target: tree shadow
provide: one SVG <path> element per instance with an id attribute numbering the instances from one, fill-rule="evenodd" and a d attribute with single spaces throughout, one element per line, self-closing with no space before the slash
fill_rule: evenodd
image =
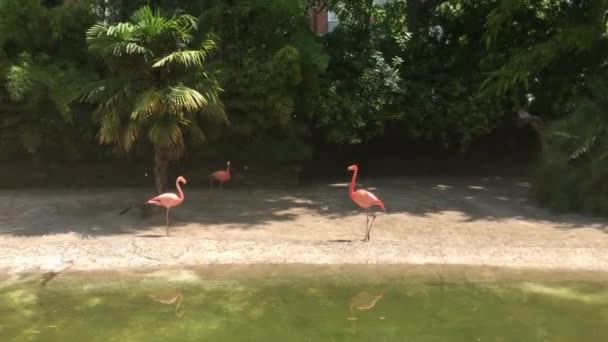
<path id="1" fill-rule="evenodd" d="M 608 233 L 608 219 L 600 217 L 594 217 L 575 214 L 559 214 L 540 207 L 530 197 L 531 184 L 524 177 L 504 177 L 496 176 L 488 177 L 449 177 L 435 178 L 425 177 L 407 178 L 392 180 L 374 180 L 378 193 L 382 193 L 387 204 L 387 210 L 392 213 L 396 212 L 421 217 L 429 217 L 436 214 L 451 213 L 458 217 L 455 221 L 466 223 L 482 221 L 498 222 L 508 220 L 520 220 L 530 224 L 547 224 L 552 225 L 556 228 L 594 228 Z"/>
<path id="2" fill-rule="evenodd" d="M 386 203 L 387 211 L 379 215 L 377 221 L 382 221 L 382 216 L 393 216 L 400 226 L 409 226 L 408 218 L 430 218 L 436 215 L 450 214 L 452 223 L 465 224 L 483 221 L 519 220 L 529 225 L 547 224 L 559 229 L 592 228 L 608 233 L 608 223 L 605 219 L 573 215 L 558 215 L 533 205 L 527 196 L 529 185 L 521 178 L 481 177 L 405 177 L 401 178 L 368 179 L 362 178 L 357 187 L 371 190 Z M 316 224 L 339 228 L 351 217 L 360 216 L 363 230 L 364 212 L 349 199 L 347 176 L 343 182 L 312 184 L 290 189 L 237 188 L 220 190 L 216 189 L 184 187 L 186 199 L 183 204 L 171 211 L 172 228 L 200 231 L 219 229 L 227 231 L 252 231 L 264 229 L 270 224 L 291 226 L 298 224 L 297 229 L 306 229 Z M 154 195 L 150 189 L 89 189 L 60 191 L 52 190 L 0 191 L 0 234 L 11 236 L 38 236 L 62 233 L 73 233 L 84 239 L 112 235 L 128 234 L 143 238 L 164 237 L 164 208 L 155 207 L 145 216 L 136 207 L 122 216 L 118 213 L 126 207 L 143 202 Z M 340 242 L 356 241 L 341 238 L 327 241 Z"/>

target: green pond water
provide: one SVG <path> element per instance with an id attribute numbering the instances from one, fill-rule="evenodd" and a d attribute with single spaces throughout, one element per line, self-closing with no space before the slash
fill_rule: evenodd
<path id="1" fill-rule="evenodd" d="M 137 274 L 96 274 L 62 273 L 41 287 L 41 275 L 30 275 L 3 279 L 0 288 L 0 341 L 586 341 L 608 341 L 608 285 L 601 281 L 555 280 L 550 274 L 534 280 L 525 276 L 502 279 L 483 273 L 477 280 L 456 271 L 453 276 L 429 272 L 418 274 L 397 269 L 382 273 L 376 268 L 351 269 L 302 267 L 285 273 L 280 267 L 257 270 L 243 266 L 202 271 L 189 269 L 159 270 Z"/>

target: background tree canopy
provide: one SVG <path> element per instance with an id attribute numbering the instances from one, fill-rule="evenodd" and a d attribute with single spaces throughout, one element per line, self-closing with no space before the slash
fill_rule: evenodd
<path id="1" fill-rule="evenodd" d="M 571 185 L 555 188 L 575 190 L 578 181 L 603 172 L 602 128 L 604 124 L 602 78 L 607 61 L 606 16 L 608 0 L 387 0 L 381 6 L 370 0 L 236 0 L 232 1 L 140 0 L 88 0 L 74 1 L 0 0 L 0 159 L 5 160 L 31 160 L 41 167 L 61 161 L 108 161 L 120 158 L 111 147 L 99 146 L 99 105 L 79 101 L 80 90 L 116 75 L 117 64 L 129 70 L 129 61 L 107 63 L 95 50 L 87 47 L 86 32 L 100 21 L 107 27 L 123 27 L 144 4 L 158 10 L 161 17 L 190 15 L 197 27 L 188 44 L 193 46 L 211 38 L 217 46 L 206 53 L 204 65 L 205 75 L 192 73 L 192 79 L 181 80 L 195 88 L 196 80 L 216 80 L 221 91 L 215 103 L 226 115 L 226 120 L 198 120 L 196 126 L 205 140 L 184 139 L 180 150 L 192 163 L 229 158 L 246 162 L 297 163 L 355 146 L 364 152 L 361 158 L 389 149 L 397 154 L 438 152 L 464 156 L 481 149 L 527 155 L 539 149 L 536 139 L 518 140 L 533 131 L 519 122 L 516 113 L 522 108 L 547 122 L 541 137 L 545 147 L 536 174 L 550 177 L 544 171 L 559 164 Z M 340 22 L 333 32 L 317 36 L 310 28 L 309 10 L 329 9 L 336 13 Z M 150 161 L 152 148 L 171 134 L 160 134 L 130 150 L 130 159 Z M 540 201 L 571 196 L 544 191 L 549 185 L 538 182 Z M 589 192 L 605 185 L 599 178 L 579 193 L 578 198 L 589 198 Z M 593 213 L 605 210 L 598 204 L 587 204 Z M 570 205 L 556 204 L 554 208 L 579 209 Z M 176 45 L 174 50 L 187 49 Z"/>

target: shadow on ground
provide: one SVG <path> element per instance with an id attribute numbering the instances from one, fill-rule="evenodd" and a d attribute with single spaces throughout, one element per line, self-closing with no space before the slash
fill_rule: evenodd
<path id="1" fill-rule="evenodd" d="M 387 204 L 387 215 L 394 216 L 399 224 L 408 225 L 408 217 L 433 219 L 434 215 L 457 214 L 451 223 L 466 224 L 481 221 L 499 221 L 509 219 L 525 220 L 531 224 L 541 223 L 562 229 L 579 228 L 593 228 L 607 232 L 608 223 L 605 219 L 584 217 L 577 215 L 557 215 L 532 205 L 527 197 L 529 186 L 523 179 L 494 177 L 458 178 L 425 178 L 417 177 L 396 179 L 362 179 L 358 186 L 373 191 Z M 347 193 L 348 176 L 343 183 L 313 184 L 291 189 L 231 189 L 229 185 L 222 191 L 196 188 L 184 186 L 186 198 L 184 204 L 171 212 L 172 226 L 194 226 L 199 227 L 220 226 L 224 229 L 235 230 L 260 230 L 271 224 L 286 226 L 297 224 L 303 229 L 319 225 L 331 229 L 350 217 L 364 219 L 362 212 L 350 200 Z M 149 216 L 143 217 L 140 209 L 135 208 L 124 215 L 117 214 L 124 208 L 136 203 L 142 203 L 153 194 L 151 190 L 135 189 L 93 189 L 64 191 L 54 190 L 0 191 L 0 234 L 16 236 L 34 236 L 74 232 L 84 238 L 98 236 L 122 234 L 134 234 L 153 237 L 159 234 L 149 232 L 152 228 L 164 230 L 164 209 L 154 208 Z"/>

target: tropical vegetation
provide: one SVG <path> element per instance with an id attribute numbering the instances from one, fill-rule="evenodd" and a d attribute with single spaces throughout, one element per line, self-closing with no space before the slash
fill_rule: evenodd
<path id="1" fill-rule="evenodd" d="M 41 170 L 54 163 L 122 160 L 128 158 L 154 164 L 158 192 L 165 186 L 169 164 L 188 156 L 189 162 L 204 162 L 228 155 L 235 159 L 271 163 L 298 163 L 316 158 L 321 152 L 355 146 L 397 146 L 409 152 L 431 145 L 442 155 L 464 156 L 491 143 L 498 150 L 517 153 L 538 151 L 533 176 L 535 197 L 550 208 L 608 214 L 608 201 L 604 200 L 608 182 L 602 177 L 607 167 L 605 147 L 605 80 L 608 48 L 606 15 L 608 0 L 386 0 L 382 6 L 371 0 L 194 0 L 84 0 L 76 1 L 0 0 L 0 160 L 7 162 L 28 160 Z M 330 33 L 319 35 L 312 32 L 309 13 L 328 9 L 336 13 L 340 24 Z M 519 132 L 531 130 L 517 114 L 526 111 L 545 123 L 537 139 L 518 142 Z"/>
<path id="2" fill-rule="evenodd" d="M 198 42 L 194 39 L 197 22 L 193 16 L 185 14 L 163 17 L 158 9 L 153 11 L 150 7 L 145 6 L 134 12 L 129 21 L 111 24 L 105 21 L 96 23 L 86 33 L 88 47 L 93 54 L 103 59 L 107 71 L 102 79 L 85 88 L 82 100 L 96 106 L 92 114 L 99 127 L 98 137 L 101 144 L 114 144 L 120 152 L 130 152 L 142 137 L 146 137 L 154 151 L 154 165 L 156 188 L 159 194 L 166 189 L 167 170 L 170 160 L 179 160 L 185 153 L 187 138 L 192 145 L 205 141 L 204 124 L 207 120 L 215 118 L 225 119 L 223 106 L 219 99 L 220 87 L 214 76 L 207 71 L 204 64 L 207 56 L 215 46 L 213 38 L 205 38 Z"/>

